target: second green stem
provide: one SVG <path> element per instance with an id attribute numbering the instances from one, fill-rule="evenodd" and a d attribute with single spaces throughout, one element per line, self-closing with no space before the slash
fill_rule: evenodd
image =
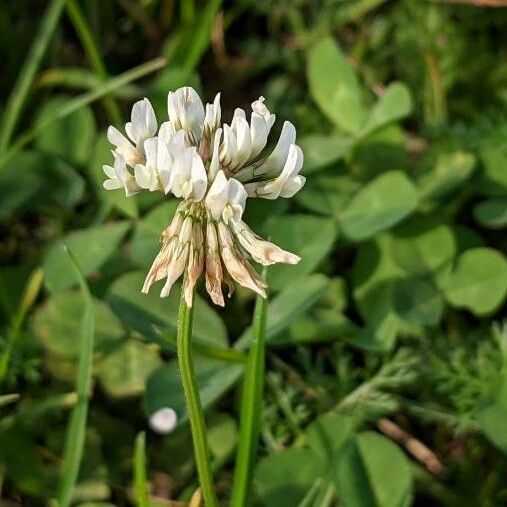
<path id="1" fill-rule="evenodd" d="M 180 373 L 188 411 L 194 448 L 195 459 L 202 493 L 207 507 L 218 507 L 218 501 L 215 493 L 207 439 L 206 434 L 204 417 L 193 363 L 191 342 L 193 309 L 186 305 L 182 291 L 179 310 L 177 341 L 177 350 Z"/>

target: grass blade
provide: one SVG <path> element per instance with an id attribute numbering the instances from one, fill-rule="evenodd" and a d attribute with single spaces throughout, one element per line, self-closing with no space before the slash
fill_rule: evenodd
<path id="1" fill-rule="evenodd" d="M 11 393 L 13 394 L 0 395 L 0 407 L 16 402 L 20 397 L 20 395 L 16 393 Z"/>
<path id="2" fill-rule="evenodd" d="M 98 76 L 102 81 L 106 81 L 109 76 L 91 31 L 85 18 L 82 13 L 76 0 L 67 0 L 67 4 L 66 9 L 77 33 L 91 65 Z M 107 95 L 103 97 L 103 103 L 109 118 L 112 123 L 119 124 L 123 121 L 120 109 L 118 105 L 111 95 Z"/>
<path id="3" fill-rule="evenodd" d="M 249 492 L 253 465 L 256 455 L 259 437 L 262 409 L 262 402 L 264 383 L 266 330 L 267 312 L 267 300 L 258 296 L 254 312 L 253 337 L 250 347 L 245 373 L 243 388 L 240 418 L 240 426 L 237 455 L 232 488 L 231 507 L 243 507 L 247 505 L 247 501 L 250 496 Z"/>
<path id="4" fill-rule="evenodd" d="M 134 464 L 134 481 L 136 504 L 139 507 L 150 507 L 146 472 L 146 461 L 145 438 L 145 432 L 140 432 L 137 436 L 135 441 Z"/>
<path id="5" fill-rule="evenodd" d="M 0 158 L 0 169 L 11 157 L 32 140 L 42 131 L 55 122 L 71 114 L 77 110 L 101 98 L 114 90 L 155 71 L 165 66 L 166 61 L 163 57 L 159 57 L 115 77 L 94 90 L 83 94 L 71 100 L 64 106 L 53 114 L 47 117 L 44 121 L 40 122 L 26 132 L 19 136 L 13 144 Z"/>
<path id="6" fill-rule="evenodd" d="M 9 97 L 0 128 L 0 153 L 5 151 L 9 143 L 22 110 L 45 52 L 62 12 L 66 0 L 52 0 L 45 12 L 40 24 L 39 30 L 35 39 L 32 44 L 31 48 Z"/>
<path id="7" fill-rule="evenodd" d="M 8 333 L 6 345 L 0 356 L 0 383 L 4 380 L 7 375 L 11 354 L 21 334 L 21 329 L 27 313 L 36 300 L 42 285 L 43 277 L 43 271 L 39 268 L 34 271 L 29 280 L 26 286 L 22 297 L 18 307 L 12 319 Z"/>
<path id="8" fill-rule="evenodd" d="M 82 322 L 82 330 L 76 386 L 77 402 L 72 411 L 67 429 L 63 458 L 61 466 L 62 474 L 60 480 L 58 495 L 58 507 L 68 507 L 70 503 L 73 489 L 77 479 L 84 448 L 86 424 L 88 409 L 88 400 L 91 384 L 93 364 L 93 354 L 95 325 L 93 301 L 87 284 L 78 266 L 75 258 L 71 251 L 65 248 L 77 276 L 84 298 L 84 304 Z"/>

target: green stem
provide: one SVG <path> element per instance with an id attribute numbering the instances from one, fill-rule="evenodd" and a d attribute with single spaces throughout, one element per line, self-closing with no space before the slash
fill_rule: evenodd
<path id="1" fill-rule="evenodd" d="M 214 489 L 213 478 L 205 429 L 204 417 L 193 364 L 191 343 L 193 308 L 187 306 L 182 291 L 179 310 L 177 341 L 177 352 L 181 378 L 187 405 L 194 448 L 194 452 L 201 490 L 207 507 L 218 507 L 218 503 Z"/>
<path id="2" fill-rule="evenodd" d="M 245 372 L 240 419 L 240 431 L 231 498 L 231 507 L 245 507 L 249 495 L 252 467 L 257 451 L 260 432 L 262 409 L 262 400 L 264 385 L 265 355 L 267 300 L 258 296 L 254 313 L 253 332 L 253 340 L 251 344 Z"/>
<path id="3" fill-rule="evenodd" d="M 32 44 L 31 48 L 8 99 L 0 130 L 0 152 L 5 151 L 9 143 L 20 115 L 29 93 L 35 77 L 52 35 L 55 29 L 65 4 L 66 0 L 52 0 L 43 17 L 36 38 Z"/>
<path id="4" fill-rule="evenodd" d="M 76 0 L 67 0 L 67 4 L 66 9 L 86 53 L 91 66 L 102 81 L 106 81 L 109 77 L 108 73 L 90 29 L 85 18 L 82 13 Z M 111 122 L 118 125 L 122 123 L 122 117 L 121 112 L 116 102 L 111 95 L 106 95 L 102 99 L 109 118 Z"/>

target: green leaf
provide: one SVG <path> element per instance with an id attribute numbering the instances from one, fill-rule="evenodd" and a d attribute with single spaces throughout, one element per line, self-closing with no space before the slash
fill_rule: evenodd
<path id="1" fill-rule="evenodd" d="M 490 248 L 475 248 L 466 251 L 459 257 L 455 268 L 445 289 L 445 296 L 451 304 L 459 308 L 466 308 L 478 316 L 490 314 L 501 305 L 507 293 L 507 260 L 500 252 Z"/>
<path id="2" fill-rule="evenodd" d="M 68 358 L 78 357 L 81 348 L 80 337 L 80 318 L 82 314 L 84 301 L 83 297 L 79 292 L 71 291 L 65 291 L 55 295 L 38 308 L 34 316 L 33 323 L 34 330 L 38 338 L 49 352 Z M 95 351 L 105 351 L 123 337 L 124 331 L 120 321 L 104 302 L 94 299 L 93 302 L 95 318 Z"/>
<path id="3" fill-rule="evenodd" d="M 128 217 L 133 218 L 137 218 L 138 214 L 138 208 L 137 199 L 131 197 L 127 197 L 123 188 L 118 190 L 106 190 L 102 187 L 106 177 L 102 169 L 103 165 L 114 165 L 114 160 L 111 151 L 112 145 L 108 142 L 105 130 L 99 134 L 95 142 L 91 158 L 87 168 L 90 177 L 94 185 L 98 198 L 103 202 L 111 205 Z"/>
<path id="4" fill-rule="evenodd" d="M 358 192 L 340 215 L 340 221 L 343 232 L 352 240 L 357 241 L 363 240 L 381 231 L 390 227 L 407 216 L 416 208 L 418 199 L 417 190 L 404 173 L 397 171 L 390 171 L 378 177 Z"/>
<path id="5" fill-rule="evenodd" d="M 469 153 L 459 151 L 454 153 L 447 153 L 439 156 L 435 166 L 432 170 L 420 177 L 417 182 L 420 189 L 420 193 L 421 199 L 434 200 L 440 199 L 448 195 L 464 183 L 472 174 L 475 168 L 476 162 L 475 157 Z"/>
<path id="6" fill-rule="evenodd" d="M 238 439 L 238 427 L 235 419 L 229 415 L 224 413 L 220 413 L 213 417 L 210 421 L 207 432 L 210 451 L 215 458 L 219 460 L 223 460 L 232 455 L 236 447 Z"/>
<path id="7" fill-rule="evenodd" d="M 144 391 L 147 378 L 160 366 L 162 362 L 155 348 L 135 340 L 129 340 L 116 348 L 99 362 L 98 361 L 96 370 L 97 376 L 107 394 L 112 397 L 126 397 L 139 395 Z"/>
<path id="8" fill-rule="evenodd" d="M 503 198 L 492 198 L 477 204 L 474 208 L 473 213 L 476 220 L 485 227 L 493 229 L 500 229 L 507 226 L 507 197 Z"/>
<path id="9" fill-rule="evenodd" d="M 479 424 L 482 431 L 490 441 L 505 453 L 507 453 L 507 433 L 505 429 L 505 425 L 507 420 L 507 408 L 496 403 L 491 403 L 477 411 L 475 415 L 476 419 Z"/>
<path id="10" fill-rule="evenodd" d="M 160 238 L 161 234 L 170 224 L 175 214 L 179 201 L 174 198 L 161 204 L 147 214 L 142 220 L 137 223 L 132 239 L 130 247 L 130 257 L 135 264 L 146 268 L 150 267 L 161 246 Z"/>
<path id="11" fill-rule="evenodd" d="M 393 306 L 395 313 L 403 320 L 411 324 L 426 326 L 433 326 L 439 323 L 444 307 L 443 297 L 437 289 L 431 284 L 421 279 L 413 278 L 408 279 L 403 279 L 394 281 L 392 290 Z"/>
<path id="12" fill-rule="evenodd" d="M 145 272 L 132 272 L 119 277 L 109 288 L 107 299 L 113 309 L 127 327 L 137 331 L 147 338 L 160 343 L 161 339 L 154 329 L 155 325 L 163 330 L 176 335 L 179 301 L 179 286 L 175 286 L 168 298 L 160 298 L 156 287 L 152 288 L 150 294 L 142 294 L 141 290 L 146 274 Z M 227 331 L 222 321 L 215 311 L 196 293 L 193 320 L 193 337 L 202 343 L 219 346 L 227 346 Z"/>
<path id="13" fill-rule="evenodd" d="M 269 507 L 294 507 L 300 502 L 316 480 L 324 474 L 321 462 L 312 450 L 304 448 L 290 448 L 270 455 L 260 461 L 255 470 L 254 481 L 254 486 L 262 505 Z"/>
<path id="14" fill-rule="evenodd" d="M 89 400 L 89 395 L 91 388 L 93 365 L 93 358 L 95 334 L 95 318 L 93 300 L 86 281 L 74 255 L 71 250 L 65 247 L 66 260 L 75 272 L 75 276 L 82 292 L 84 300 L 80 322 L 81 326 L 81 332 L 80 347 L 75 391 L 78 397 L 77 401 L 72 410 L 66 430 L 64 450 L 60 466 L 61 470 L 58 492 L 58 504 L 63 507 L 70 505 L 71 497 L 77 481 L 85 447 L 85 437 Z"/>
<path id="15" fill-rule="evenodd" d="M 388 124 L 401 119 L 409 115 L 412 109 L 412 105 L 410 93 L 408 89 L 404 84 L 398 83 L 391 83 L 387 88 L 382 96 L 378 100 L 371 111 L 364 127 L 361 133 L 364 136 L 368 135 L 374 131 Z"/>
<path id="16" fill-rule="evenodd" d="M 270 237 L 273 242 L 285 249 L 300 256 L 302 260 L 296 265 L 283 266 L 279 265 L 271 267 L 269 271 L 269 284 L 272 289 L 281 290 L 289 283 L 312 273 L 330 252 L 337 237 L 337 228 L 333 220 L 309 215 L 287 215 L 273 217 L 267 222 L 264 231 L 266 237 Z"/>
<path id="17" fill-rule="evenodd" d="M 296 198 L 299 204 L 312 211 L 325 215 L 331 216 L 337 218 L 350 199 L 351 195 L 355 194 L 360 189 L 361 184 L 347 175 L 336 174 L 335 171 L 326 171 L 316 175 L 310 176 L 307 180 L 303 191 L 296 194 Z"/>
<path id="18" fill-rule="evenodd" d="M 352 145 L 350 138 L 331 136 L 326 136 L 315 134 L 306 136 L 297 141 L 303 150 L 305 156 L 304 167 L 304 173 L 307 174 L 330 165 L 342 158 Z"/>
<path id="19" fill-rule="evenodd" d="M 345 507 L 404 507 L 408 505 L 412 496 L 412 480 L 408 460 L 400 449 L 388 439 L 373 432 L 365 432 L 356 436 L 348 442 L 338 457 L 336 479 L 336 489 L 341 504 Z"/>
<path id="20" fill-rule="evenodd" d="M 334 461 L 337 454 L 345 443 L 353 434 L 356 424 L 352 418 L 331 412 L 318 417 L 306 430 L 306 444 L 323 463 L 324 467 L 334 466 Z"/>
<path id="21" fill-rule="evenodd" d="M 43 264 L 46 286 L 52 293 L 76 284 L 76 278 L 74 272 L 65 260 L 64 245 L 73 251 L 84 275 L 88 275 L 102 266 L 108 258 L 114 254 L 130 226 L 128 222 L 119 222 L 111 224 L 89 228 L 73 232 L 53 244 L 46 256 Z"/>
<path id="22" fill-rule="evenodd" d="M 144 400 L 145 410 L 148 416 L 160 409 L 167 407 L 171 408 L 176 412 L 179 426 L 188 420 L 187 406 L 181 382 L 177 360 L 173 360 L 154 371 L 148 380 Z M 202 406 L 204 410 L 208 408 L 217 400 L 237 381 L 243 370 L 243 365 L 233 365 L 220 361 L 199 357 L 195 357 L 195 367 Z"/>
<path id="23" fill-rule="evenodd" d="M 457 250 L 456 243 L 453 232 L 448 226 L 435 224 L 425 218 L 417 220 L 413 220 L 397 229 L 393 234 L 390 252 L 394 263 L 401 268 L 412 275 L 430 277 L 440 287 L 447 282 Z"/>
<path id="24" fill-rule="evenodd" d="M 68 161 L 80 165 L 85 164 L 89 159 L 96 133 L 96 128 L 94 116 L 90 108 L 86 106 L 76 111 L 64 118 L 50 125 L 39 133 L 36 139 L 36 145 L 42 151 L 50 154 L 59 156 Z M 36 117 L 36 124 L 44 121 L 68 103 L 69 98 L 60 96 L 51 99 L 43 104 Z"/>
<path id="25" fill-rule="evenodd" d="M 481 194 L 489 196 L 507 196 L 507 156 L 504 151 L 503 147 L 497 148 L 488 148 L 481 151 L 480 157 L 482 164 L 482 170 L 479 175 L 478 180 L 478 189 Z"/>
<path id="26" fill-rule="evenodd" d="M 268 305 L 267 323 L 266 336 L 269 343 L 279 333 L 290 325 L 295 318 L 303 313 L 322 297 L 329 285 L 329 280 L 324 275 L 316 274 L 305 278 L 300 279 L 288 284 Z M 248 328 L 237 341 L 234 346 L 240 349 L 244 349 L 249 345 L 252 335 L 252 329 Z"/>
<path id="27" fill-rule="evenodd" d="M 326 37 L 311 48 L 307 55 L 307 70 L 310 92 L 322 111 L 334 123 L 346 132 L 351 133 L 358 133 L 365 122 L 366 114 L 361 102 L 361 92 L 356 75 L 332 38 Z"/>
<path id="28" fill-rule="evenodd" d="M 39 209 L 46 206 L 56 206 L 62 210 L 70 210 L 81 200 L 85 187 L 84 180 L 75 170 L 64 162 L 54 157 L 31 151 L 23 151 L 14 156 L 6 165 L 0 173 L 0 219 L 4 219 L 15 213 L 20 213 Z"/>

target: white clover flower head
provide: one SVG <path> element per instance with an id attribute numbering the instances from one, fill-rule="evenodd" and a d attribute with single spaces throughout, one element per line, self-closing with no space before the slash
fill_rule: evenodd
<path id="1" fill-rule="evenodd" d="M 234 281 L 265 297 L 267 285 L 251 265 L 250 260 L 266 265 L 277 263 L 297 264 L 299 257 L 259 237 L 242 220 L 248 198 L 290 198 L 303 187 L 306 178 L 299 174 L 303 166 L 303 152 L 296 143 L 296 129 L 288 120 L 284 123 L 279 139 L 271 153 L 263 155 L 275 117 L 267 108 L 262 97 L 253 102 L 249 120 L 244 110 L 236 109 L 230 124 L 221 124 L 220 93 L 205 107 L 194 88 L 184 87 L 168 94 L 168 120 L 158 126 L 154 111 L 149 101 L 144 99 L 134 104 L 131 121 L 125 125 L 126 137 L 111 125 L 108 130 L 108 139 L 114 146 L 114 166 L 102 166 L 107 178 L 103 187 L 109 190 L 124 188 L 127 197 L 143 190 L 171 193 L 182 200 L 171 223 L 161 234 L 162 246 L 146 278 L 141 292 L 147 293 L 155 282 L 166 279 L 159 296 L 168 296 L 174 283 L 184 274 L 183 292 L 187 305 L 192 306 L 195 286 L 204 271 L 207 292 L 215 304 L 224 306 L 222 284 L 227 284 L 231 296 Z"/>
<path id="2" fill-rule="evenodd" d="M 152 430 L 157 433 L 165 435 L 171 433 L 175 428 L 178 422 L 178 418 L 175 410 L 169 407 L 163 407 L 152 414 L 149 419 L 149 425 Z"/>

